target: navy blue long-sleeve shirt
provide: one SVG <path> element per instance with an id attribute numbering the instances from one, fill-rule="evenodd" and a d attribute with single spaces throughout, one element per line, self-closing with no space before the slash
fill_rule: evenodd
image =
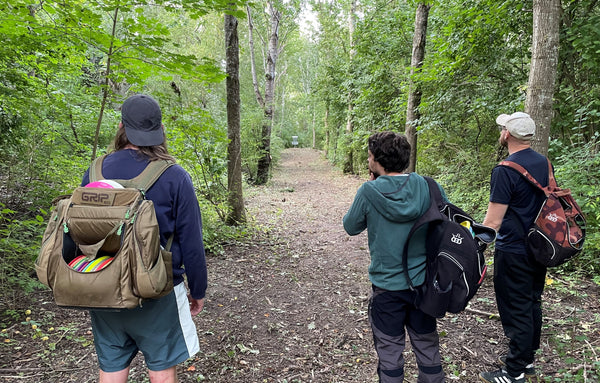
<path id="1" fill-rule="evenodd" d="M 203 246 L 201 213 L 190 175 L 180 165 L 175 165 L 168 168 L 146 193 L 146 198 L 153 201 L 160 230 L 161 244 L 165 247 L 169 237 L 175 233 L 172 245 L 170 250 L 173 255 L 173 273 L 175 286 L 184 281 L 183 274 L 186 274 L 191 295 L 195 299 L 204 298 L 207 287 L 207 272 L 204 246 Z M 103 160 L 102 175 L 105 179 L 132 179 L 141 173 L 149 162 L 147 158 L 132 149 L 124 149 L 110 154 Z M 82 186 L 89 184 L 89 168 L 83 177 Z"/>

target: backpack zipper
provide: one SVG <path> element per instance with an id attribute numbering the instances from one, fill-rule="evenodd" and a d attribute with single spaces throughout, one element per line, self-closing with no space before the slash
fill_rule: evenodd
<path id="1" fill-rule="evenodd" d="M 56 233 L 59 229 L 61 225 L 57 224 L 56 226 L 41 245 L 39 254 L 41 254 L 52 238 L 55 238 Z M 50 220 L 55 222 L 58 220 L 60 215 L 61 215 L 62 209 L 59 210 L 57 206 L 54 218 Z M 39 255 L 36 259 L 35 264 L 37 264 L 40 259 Z"/>
<path id="2" fill-rule="evenodd" d="M 464 269 L 460 263 L 451 255 L 445 252 L 440 252 L 438 256 L 443 257 L 449 260 L 454 263 L 461 272 L 464 283 L 467 291 L 466 296 L 469 296 L 470 290 L 470 288 L 466 280 Z"/>

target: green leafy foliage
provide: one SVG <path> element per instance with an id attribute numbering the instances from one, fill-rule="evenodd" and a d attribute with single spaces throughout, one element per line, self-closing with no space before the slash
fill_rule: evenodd
<path id="1" fill-rule="evenodd" d="M 38 244 L 41 239 L 40 230 L 45 225 L 44 218 L 40 215 L 36 215 L 33 219 L 19 220 L 17 212 L 6 207 L 4 204 L 0 203 L 0 254 L 4 255 L 0 264 L 0 286 L 4 287 L 0 290 L 0 294 L 5 295 L 10 295 L 13 290 L 29 293 L 36 287 L 42 286 L 37 280 L 32 278 L 33 264 L 39 250 Z"/>
<path id="2" fill-rule="evenodd" d="M 574 197 L 580 206 L 586 217 L 586 241 L 582 255 L 565 265 L 565 269 L 570 271 L 581 270 L 591 275 L 597 274 L 600 270 L 600 261 L 598 257 L 598 252 L 600 248 L 600 197 L 597 186 L 600 182 L 600 175 L 597 171 L 600 167 L 600 133 L 596 132 L 591 140 L 580 146 L 572 148 L 557 140 L 551 142 L 552 153 L 557 153 L 556 159 L 553 163 L 558 184 L 563 187 L 571 189 Z"/>
<path id="3" fill-rule="evenodd" d="M 198 185 L 197 191 L 211 204 L 222 221 L 226 218 L 226 196 L 227 191 L 226 182 L 227 162 L 226 157 L 228 140 L 224 130 L 217 128 L 207 113 L 201 110 L 181 110 L 180 117 L 172 121 L 169 133 L 169 142 L 172 148 L 173 155 L 178 159 L 180 163 L 190 174 L 195 185 Z"/>

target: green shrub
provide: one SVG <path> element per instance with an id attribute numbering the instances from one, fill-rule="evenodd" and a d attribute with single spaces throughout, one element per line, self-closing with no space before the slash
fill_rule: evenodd
<path id="1" fill-rule="evenodd" d="M 7 208 L 0 202 L 0 294 L 7 295 L 14 291 L 29 293 L 35 288 L 42 286 L 35 277 L 34 264 L 38 252 L 41 239 L 41 235 L 45 226 L 45 220 L 41 215 L 37 215 L 33 218 L 28 219 L 18 218 L 20 215 L 15 211 Z"/>

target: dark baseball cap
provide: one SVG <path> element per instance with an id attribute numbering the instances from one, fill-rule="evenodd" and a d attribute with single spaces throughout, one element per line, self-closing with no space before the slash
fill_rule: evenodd
<path id="1" fill-rule="evenodd" d="M 140 146 L 153 146 L 162 144 L 164 141 L 164 132 L 162 128 L 162 114 L 158 102 L 148 95 L 138 94 L 126 99 L 121 108 L 121 118 L 128 139 L 133 145 Z"/>

